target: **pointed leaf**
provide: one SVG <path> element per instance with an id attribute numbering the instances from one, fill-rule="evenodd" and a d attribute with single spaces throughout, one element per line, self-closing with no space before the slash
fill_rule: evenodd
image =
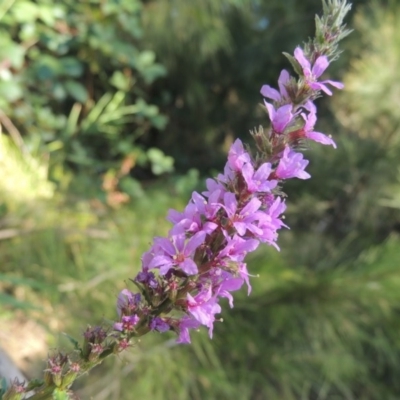
<path id="1" fill-rule="evenodd" d="M 303 71 L 301 66 L 295 58 L 291 55 L 289 53 L 283 52 L 283 55 L 288 59 L 296 73 L 300 76 L 303 76 Z"/>
<path id="2" fill-rule="evenodd" d="M 79 345 L 79 343 L 76 339 L 64 332 L 61 333 L 71 342 L 74 347 L 75 350 L 79 350 L 80 351 L 81 349 Z"/>

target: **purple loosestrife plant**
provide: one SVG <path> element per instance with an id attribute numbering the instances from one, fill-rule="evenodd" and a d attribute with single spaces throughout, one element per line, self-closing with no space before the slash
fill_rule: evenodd
<path id="1" fill-rule="evenodd" d="M 349 33 L 342 22 L 350 7 L 345 0 L 323 0 L 323 17 L 316 17 L 316 37 L 294 51 L 294 56 L 285 53 L 299 78 L 292 77 L 286 69 L 281 72 L 278 82 L 279 91 L 268 85 L 262 86 L 261 91 L 269 121 L 269 129 L 258 128 L 251 132 L 256 148 L 255 153 L 238 139 L 231 146 L 223 174 L 207 181 L 207 191 L 200 193 L 194 192 L 184 211 L 169 210 L 168 220 L 173 224 L 167 237 L 154 239 L 152 246 L 141 258 L 141 271 L 132 280 L 137 290 L 122 289 L 117 301 L 118 320 L 110 328 L 88 327 L 84 334 L 84 342 L 81 348 L 75 340 L 75 357 L 59 353 L 49 358 L 44 381 L 27 385 L 26 390 L 37 390 L 31 399 L 48 399 L 56 392 L 66 393 L 74 380 L 98 364 L 108 355 L 119 353 L 129 347 L 133 340 L 151 331 L 164 332 L 176 332 L 178 343 L 191 343 L 190 331 L 205 326 L 211 338 L 215 322 L 220 320 L 221 307 L 219 303 L 221 298 L 228 298 L 229 306 L 233 306 L 232 293 L 246 284 L 249 294 L 251 289 L 245 257 L 264 242 L 277 248 L 278 231 L 284 226 L 283 215 L 286 208 L 282 187 L 287 179 L 307 179 L 311 177 L 306 170 L 308 163 L 301 151 L 309 140 L 336 147 L 330 136 L 314 131 L 317 116 L 314 102 L 322 93 L 333 94 L 327 85 L 341 89 L 343 84 L 329 80 L 321 80 L 321 76 L 338 54 L 337 43 Z M 9 395 L 4 395 L 3 399 L 19 399 L 16 389 Z"/>
<path id="2" fill-rule="evenodd" d="M 341 83 L 329 80 L 321 80 L 321 76 L 335 57 L 336 42 L 348 33 L 341 24 L 349 6 L 343 1 L 324 2 L 324 12 L 329 11 L 320 20 L 317 16 L 317 37 L 303 48 L 297 47 L 293 56 L 287 55 L 299 77 L 292 77 L 286 69 L 281 72 L 278 82 L 279 91 L 268 85 L 262 85 L 261 92 L 270 122 L 269 130 L 258 129 L 252 132 L 258 151 L 254 153 L 238 139 L 231 146 L 223 173 L 213 180 L 207 180 L 207 191 L 200 194 L 195 192 L 183 213 L 171 209 L 168 218 L 173 224 L 167 238 L 155 238 L 150 250 L 142 257 L 142 270 L 134 280 L 142 297 L 135 310 L 125 314 L 118 303 L 118 313 L 123 316 L 114 326 L 122 336 L 131 337 L 131 331 L 123 331 L 119 329 L 124 318 L 133 317 L 139 321 L 135 327 L 138 336 L 150 330 L 161 330 L 157 328 L 162 321 L 162 331 L 173 331 L 177 334 L 179 343 L 190 343 L 190 330 L 205 326 L 212 337 L 214 323 L 221 310 L 219 303 L 220 297 L 227 297 L 232 308 L 233 298 L 230 292 L 240 289 L 245 282 L 251 291 L 245 258 L 248 253 L 255 250 L 261 241 L 277 247 L 278 230 L 286 226 L 282 221 L 286 205 L 281 189 L 286 179 L 307 179 L 312 176 L 305 170 L 309 162 L 300 151 L 310 140 L 326 145 L 337 146 L 330 136 L 314 131 L 316 120 L 316 107 L 313 101 L 323 93 L 333 95 L 327 85 L 340 89 L 344 87 Z M 335 20 L 336 26 L 328 26 L 329 15 L 337 17 L 340 13 L 340 18 Z M 146 273 L 148 280 L 140 278 Z"/>

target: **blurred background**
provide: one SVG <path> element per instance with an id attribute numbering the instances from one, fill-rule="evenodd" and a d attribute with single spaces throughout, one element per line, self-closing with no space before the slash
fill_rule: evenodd
<path id="1" fill-rule="evenodd" d="M 0 0 L 0 121 L 3 130 L 0 152 L 0 344 L 30 378 L 40 376 L 47 353 L 54 347 L 71 348 L 62 331 L 79 338 L 86 326 L 116 317 L 115 302 L 118 293 L 138 271 L 141 254 L 147 250 L 154 235 L 165 235 L 170 226 L 164 219 L 169 208 L 183 209 L 193 190 L 202 190 L 204 179 L 222 170 L 228 148 L 237 136 L 249 142 L 249 129 L 268 123 L 259 92 L 262 83 L 275 86 L 281 68 L 291 69 L 282 52 L 290 52 L 314 33 L 314 15 L 322 10 L 320 0 Z M 74 386 L 82 399 L 227 400 L 343 400 L 400 400 L 400 176 L 400 1 L 355 0 L 347 25 L 355 30 L 342 44 L 343 54 L 329 69 L 329 78 L 345 82 L 345 91 L 318 100 L 319 115 L 318 130 L 333 135 L 339 149 L 313 145 L 307 155 L 312 180 L 288 183 L 284 188 L 289 197 L 286 221 L 291 229 L 280 233 L 280 252 L 263 245 L 248 261 L 250 271 L 261 276 L 252 279 L 253 293 L 237 292 L 233 311 L 224 303 L 223 323 L 216 323 L 213 340 L 209 340 L 205 331 L 194 333 L 192 346 L 175 345 L 173 334 L 148 334 L 127 354 L 107 361 Z"/>

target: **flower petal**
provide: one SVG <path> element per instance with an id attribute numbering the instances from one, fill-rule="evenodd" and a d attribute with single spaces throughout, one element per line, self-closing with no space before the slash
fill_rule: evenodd
<path id="1" fill-rule="evenodd" d="M 313 131 L 312 132 L 308 132 L 306 133 L 306 137 L 316 142 L 320 143 L 324 145 L 331 145 L 335 148 L 337 147 L 334 141 L 328 136 L 322 133 Z"/>
<path id="2" fill-rule="evenodd" d="M 275 89 L 268 85 L 263 85 L 260 92 L 265 97 L 273 100 L 278 102 L 279 100 L 280 102 L 281 97 L 280 93 Z"/>
<path id="3" fill-rule="evenodd" d="M 274 128 L 277 132 L 282 133 L 293 117 L 292 110 L 292 106 L 290 103 L 279 108 L 276 112 L 275 117 L 273 121 L 273 124 Z"/>
<path id="4" fill-rule="evenodd" d="M 312 69 L 312 73 L 314 76 L 316 78 L 320 77 L 329 65 L 329 61 L 327 57 L 325 56 L 322 56 L 318 57 L 314 64 Z"/>
<path id="5" fill-rule="evenodd" d="M 280 90 L 281 96 L 286 97 L 286 98 L 289 97 L 286 89 L 286 85 L 288 84 L 290 80 L 290 76 L 287 70 L 282 70 L 279 77 L 278 81 L 278 85 Z"/>
<path id="6" fill-rule="evenodd" d="M 272 104 L 269 103 L 264 100 L 264 103 L 267 109 L 271 123 L 274 120 L 275 116 L 275 109 Z"/>
<path id="7" fill-rule="evenodd" d="M 297 47 L 294 52 L 294 55 L 296 59 L 303 68 L 304 69 L 310 69 L 310 62 L 305 58 L 303 50 L 299 47 Z"/>
<path id="8" fill-rule="evenodd" d="M 186 258 L 181 264 L 180 262 L 180 269 L 186 273 L 188 275 L 194 275 L 198 273 L 198 268 L 196 263 L 190 258 Z"/>
<path id="9" fill-rule="evenodd" d="M 185 249 L 184 254 L 187 255 L 192 254 L 202 243 L 203 245 L 206 236 L 206 232 L 200 231 L 190 238 L 185 247 Z"/>

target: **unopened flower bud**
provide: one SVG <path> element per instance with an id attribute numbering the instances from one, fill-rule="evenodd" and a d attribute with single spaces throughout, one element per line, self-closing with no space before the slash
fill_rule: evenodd
<path id="1" fill-rule="evenodd" d="M 13 381 L 11 385 L 8 389 L 4 394 L 2 398 L 4 400 L 21 400 L 23 399 L 23 395 L 25 392 L 25 388 L 23 383 L 20 383 L 17 379 Z"/>
<path id="2" fill-rule="evenodd" d="M 80 370 L 80 365 L 77 363 L 71 363 L 71 364 L 68 371 L 64 376 L 62 380 L 62 386 L 63 388 L 67 388 L 74 382 L 78 375 L 78 373 Z"/>
<path id="3" fill-rule="evenodd" d="M 94 361 L 98 359 L 101 354 L 104 350 L 104 347 L 100 344 L 95 344 L 93 345 L 92 346 L 91 351 L 89 355 L 89 361 Z"/>
<path id="4" fill-rule="evenodd" d="M 272 153 L 272 147 L 269 139 L 264 131 L 262 126 L 261 125 L 258 129 L 250 130 L 250 133 L 255 141 L 258 150 L 262 153 L 266 153 L 267 155 L 271 155 Z"/>
<path id="5" fill-rule="evenodd" d="M 75 380 L 77 378 L 78 374 L 74 372 L 70 371 L 63 377 L 61 387 L 64 388 L 69 388 Z"/>
<path id="6" fill-rule="evenodd" d="M 131 345 L 130 341 L 128 339 L 124 338 L 119 341 L 117 346 L 115 346 L 114 351 L 118 353 L 123 351 L 130 347 Z"/>
<path id="7" fill-rule="evenodd" d="M 176 282 L 171 282 L 168 287 L 168 297 L 171 301 L 173 303 L 176 299 L 178 291 L 178 286 Z"/>

